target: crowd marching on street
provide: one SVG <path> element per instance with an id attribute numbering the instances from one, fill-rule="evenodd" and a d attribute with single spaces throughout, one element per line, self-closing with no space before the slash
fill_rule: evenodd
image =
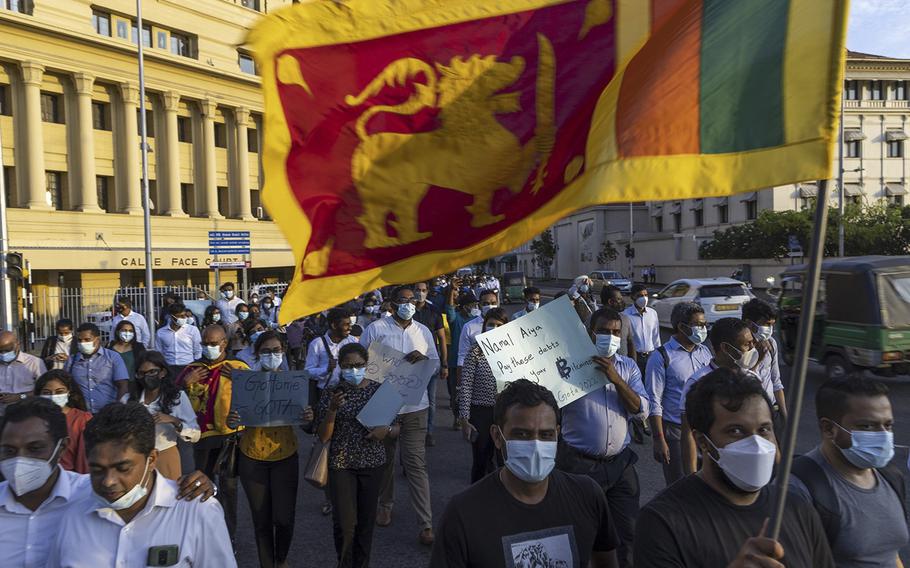
<path id="1" fill-rule="evenodd" d="M 476 336 L 541 309 L 541 289 L 525 287 L 522 309 L 511 316 L 500 304 L 500 282 L 491 275 L 459 277 L 451 275 L 370 292 L 322 313 L 280 325 L 281 297 L 271 288 L 262 297 L 243 299 L 228 282 L 200 320 L 178 297 L 169 294 L 156 312 L 154 331 L 126 296 L 116 298 L 109 343 L 95 324 L 61 319 L 37 357 L 24 351 L 14 332 L 0 332 L 0 567 L 236 566 L 237 534 L 239 487 L 248 501 L 260 567 L 313 566 L 316 561 L 289 558 L 301 478 L 309 479 L 311 449 L 298 443 L 300 428 L 328 451 L 322 514 L 330 516 L 338 567 L 369 567 L 375 527 L 393 523 L 396 462 L 401 465 L 418 524 L 414 537 L 431 551 L 431 567 L 752 567 L 901 566 L 898 551 L 909 542 L 902 468 L 894 466 L 893 415 L 887 387 L 875 380 L 851 375 L 826 381 L 815 399 L 819 430 L 817 448 L 796 459 L 789 489 L 774 481 L 788 410 L 773 331 L 778 314 L 772 305 L 755 297 L 742 307 L 742 318 L 721 318 L 710 326 L 699 303 L 678 303 L 671 312 L 672 337 L 664 343 L 646 285 L 636 283 L 627 299 L 618 288 L 607 286 L 596 296 L 591 279 L 580 275 L 565 292 L 598 354 L 592 360 L 607 384 L 560 408 L 551 390 L 522 378 L 500 389 Z M 241 371 L 305 371 L 310 402 L 293 426 L 247 426 L 232 405 L 232 374 Z M 367 428 L 356 418 L 381 386 L 365 377 L 373 343 L 399 351 L 411 365 L 430 359 L 437 370 L 417 403 L 404 405 L 391 425 Z M 448 497 L 444 513 L 433 518 L 427 458 L 436 430 L 450 421 L 472 447 L 472 463 L 464 465 L 465 491 Z M 647 446 L 663 470 L 666 489 L 644 504 L 636 464 Z M 790 490 L 778 540 L 764 528 L 781 490 Z M 435 401 L 438 389 L 446 388 L 452 401 L 450 418 Z M 642 269 L 642 280 L 654 282 L 654 267 Z"/>

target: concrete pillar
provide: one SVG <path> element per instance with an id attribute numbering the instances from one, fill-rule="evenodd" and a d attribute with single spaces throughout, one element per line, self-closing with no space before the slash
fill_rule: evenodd
<path id="1" fill-rule="evenodd" d="M 77 115 L 76 119 L 77 137 L 79 147 L 74 149 L 76 155 L 77 173 L 77 185 L 76 210 L 86 212 L 101 212 L 98 202 L 96 185 L 95 166 L 94 137 L 92 115 L 92 96 L 95 77 L 87 73 L 79 72 L 72 75 L 76 98 L 76 105 Z"/>
<path id="2" fill-rule="evenodd" d="M 236 207 L 232 212 L 234 217 L 244 220 L 252 221 L 257 219 L 251 214 L 251 204 L 249 180 L 248 123 L 250 116 L 249 110 L 245 108 L 238 108 L 235 112 L 237 127 L 237 154 L 236 161 L 237 165 L 236 184 Z"/>
<path id="3" fill-rule="evenodd" d="M 118 135 L 118 146 L 117 153 L 122 156 L 123 164 L 121 170 L 123 178 L 118 185 L 123 189 L 120 212 L 133 215 L 141 215 L 143 211 L 141 180 L 140 145 L 137 121 L 139 102 L 139 94 L 138 85 L 131 82 L 120 83 L 120 89 L 122 101 L 122 120 L 123 130 Z"/>
<path id="4" fill-rule="evenodd" d="M 20 65 L 22 75 L 24 96 L 25 118 L 24 122 L 26 135 L 21 138 L 25 144 L 25 176 L 19 179 L 25 179 L 26 187 L 24 205 L 30 209 L 46 210 L 51 209 L 46 200 L 46 183 L 40 91 L 44 70 L 43 66 L 35 62 L 23 61 Z"/>
<path id="5" fill-rule="evenodd" d="M 162 96 L 164 104 L 165 116 L 165 150 L 166 160 L 165 169 L 166 173 L 164 190 L 159 189 L 159 195 L 166 195 L 167 199 L 163 209 L 164 215 L 174 217 L 184 217 L 188 215 L 183 211 L 181 201 L 179 146 L 178 131 L 178 110 L 180 95 L 176 92 L 165 92 Z M 157 159 L 161 160 L 160 154 Z"/>
<path id="6" fill-rule="evenodd" d="M 207 99 L 199 102 L 203 124 L 203 154 L 204 158 L 203 179 L 203 198 L 201 202 L 203 207 L 202 215 L 209 218 L 223 218 L 218 209 L 218 196 L 216 179 L 215 136 L 214 122 L 217 106 L 215 100 Z"/>

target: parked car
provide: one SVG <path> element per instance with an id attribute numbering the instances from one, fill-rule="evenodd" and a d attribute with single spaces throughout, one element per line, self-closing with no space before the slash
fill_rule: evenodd
<path id="1" fill-rule="evenodd" d="M 810 354 L 810 358 L 825 365 L 828 378 L 841 377 L 853 371 L 870 370 L 880 375 L 910 374 L 910 256 L 867 256 L 823 261 Z M 792 363 L 797 341 L 802 302 L 802 285 L 806 270 L 805 264 L 787 268 L 782 274 L 778 302 L 782 358 L 788 364 Z"/>
<path id="2" fill-rule="evenodd" d="M 612 285 L 618 287 L 623 294 L 628 294 L 631 292 L 632 282 L 617 271 L 595 271 L 589 274 L 593 284 L 593 294 L 598 295 L 605 286 Z"/>
<path id="3" fill-rule="evenodd" d="M 696 302 L 704 308 L 706 319 L 709 325 L 721 318 L 728 317 L 742 317 L 742 305 L 754 297 L 746 284 L 740 281 L 724 277 L 699 279 L 682 279 L 674 281 L 658 292 L 652 295 L 652 301 L 650 305 L 657 311 L 661 327 L 671 327 L 671 314 L 675 305 L 682 302 Z"/>

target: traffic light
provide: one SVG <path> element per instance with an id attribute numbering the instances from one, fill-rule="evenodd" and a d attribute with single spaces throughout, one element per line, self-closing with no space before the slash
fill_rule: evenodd
<path id="1" fill-rule="evenodd" d="M 14 252 L 6 253 L 6 268 L 8 276 L 13 279 L 21 279 L 23 276 L 23 269 L 24 265 L 22 253 Z"/>
<path id="2" fill-rule="evenodd" d="M 630 258 L 630 259 L 635 257 L 635 249 L 631 247 L 627 244 L 625 250 L 625 254 L 626 258 Z"/>

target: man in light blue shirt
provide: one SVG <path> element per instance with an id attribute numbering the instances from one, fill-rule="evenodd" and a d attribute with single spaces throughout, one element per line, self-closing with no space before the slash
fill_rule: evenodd
<path id="1" fill-rule="evenodd" d="M 620 541 L 619 554 L 620 566 L 630 567 L 635 521 L 639 509 L 640 487 L 634 466 L 638 458 L 630 446 L 629 419 L 642 419 L 648 414 L 648 400 L 639 369 L 633 360 L 618 354 L 621 338 L 621 319 L 618 312 L 609 308 L 600 308 L 591 315 L 589 331 L 599 354 L 593 361 L 609 380 L 604 387 L 591 392 L 562 408 L 562 442 L 557 459 L 557 468 L 567 472 L 587 475 L 596 481 L 604 490 Z"/>
<path id="2" fill-rule="evenodd" d="M 222 315 L 223 324 L 228 325 L 237 321 L 236 308 L 239 305 L 245 303 L 243 299 L 235 296 L 234 285 L 231 281 L 220 286 L 221 298 L 214 303 L 219 309 Z"/>
<path id="3" fill-rule="evenodd" d="M 89 411 L 94 414 L 109 404 L 115 402 L 127 393 L 129 374 L 121 356 L 117 352 L 101 347 L 100 330 L 94 323 L 83 323 L 76 329 L 76 339 L 78 343 L 78 352 L 69 358 L 64 369 L 70 373 L 81 389 Z"/>
<path id="4" fill-rule="evenodd" d="M 169 323 L 156 332 L 156 345 L 159 351 L 164 355 L 165 359 L 175 376 L 187 365 L 201 358 L 202 354 L 200 333 L 197 327 L 188 324 L 188 318 L 187 309 L 181 304 L 173 304 L 168 307 Z"/>
<path id="5" fill-rule="evenodd" d="M 644 371 L 647 360 L 651 353 L 661 345 L 659 319 L 656 311 L 648 306 L 649 297 L 647 287 L 637 284 L 632 287 L 630 295 L 633 305 L 626 309 L 624 313 L 628 316 L 640 370 Z"/>
<path id="6" fill-rule="evenodd" d="M 148 348 L 151 334 L 146 320 L 144 316 L 132 310 L 132 304 L 130 299 L 126 296 L 122 296 L 116 299 L 115 310 L 117 313 L 112 320 L 111 326 L 111 330 L 115 330 L 119 321 L 126 320 L 132 323 L 135 329 L 137 341 Z"/>
<path id="7" fill-rule="evenodd" d="M 703 344 L 707 337 L 707 324 L 703 307 L 693 302 L 685 302 L 675 305 L 671 315 L 671 323 L 675 332 L 670 340 L 651 354 L 646 365 L 645 382 L 650 401 L 650 418 L 653 442 L 654 459 L 662 465 L 665 481 L 668 486 L 683 476 L 680 445 L 681 429 L 681 393 L 686 381 L 699 369 L 708 365 L 712 357 L 710 350 Z"/>

